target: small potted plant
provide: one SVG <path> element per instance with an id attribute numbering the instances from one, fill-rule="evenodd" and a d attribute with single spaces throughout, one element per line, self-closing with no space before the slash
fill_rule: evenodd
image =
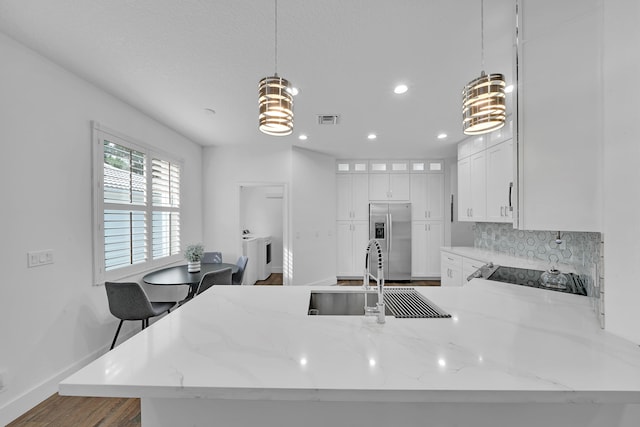
<path id="1" fill-rule="evenodd" d="M 204 248 L 202 244 L 199 243 L 197 244 L 188 245 L 185 251 L 184 255 L 188 262 L 188 272 L 192 273 L 199 272 L 201 268 L 201 260 L 203 256 L 204 252 Z"/>

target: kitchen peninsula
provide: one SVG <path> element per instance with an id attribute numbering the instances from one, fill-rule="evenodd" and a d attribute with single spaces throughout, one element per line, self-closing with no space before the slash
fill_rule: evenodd
<path id="1" fill-rule="evenodd" d="M 233 426 L 342 426 L 388 425 L 481 426 L 637 426 L 640 413 L 640 347 L 601 329 L 586 297 L 475 279 L 461 288 L 418 287 L 418 291 L 453 316 L 447 319 L 397 319 L 387 315 L 386 324 L 378 324 L 373 316 L 307 316 L 311 287 L 214 287 L 60 383 L 61 395 L 141 397 L 142 426 L 210 425 Z M 351 293 L 360 289 L 331 287 Z"/>

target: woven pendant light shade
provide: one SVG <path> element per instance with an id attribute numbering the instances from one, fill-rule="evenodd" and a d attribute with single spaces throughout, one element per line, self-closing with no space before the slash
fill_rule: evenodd
<path id="1" fill-rule="evenodd" d="M 266 134 L 276 136 L 285 136 L 291 134 L 293 130 L 293 98 L 291 84 L 285 79 L 276 75 L 260 79 L 259 86 L 259 130 Z"/>
<path id="2" fill-rule="evenodd" d="M 505 83 L 503 74 L 492 74 L 486 75 L 483 70 L 480 77 L 469 82 L 465 87 L 462 93 L 463 99 L 462 107 L 463 125 L 463 132 L 467 135 L 477 135 L 497 130 L 504 126 L 506 118 L 505 93 Z"/>

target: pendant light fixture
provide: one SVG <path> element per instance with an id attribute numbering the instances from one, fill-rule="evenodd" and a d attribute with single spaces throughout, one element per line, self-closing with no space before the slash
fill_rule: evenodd
<path id="1" fill-rule="evenodd" d="M 289 81 L 278 76 L 277 71 L 277 0 L 275 0 L 275 72 L 273 76 L 266 77 L 260 80 L 259 85 L 259 130 L 266 134 L 276 136 L 285 136 L 293 133 L 293 92 Z"/>
<path id="2" fill-rule="evenodd" d="M 481 54 L 482 68 L 481 75 L 467 84 L 464 88 L 462 93 L 463 99 L 462 109 L 463 123 L 463 132 L 467 135 L 477 135 L 487 133 L 499 129 L 504 126 L 506 118 L 505 93 L 505 83 L 503 74 L 485 74 L 484 67 L 484 0 L 481 0 Z"/>

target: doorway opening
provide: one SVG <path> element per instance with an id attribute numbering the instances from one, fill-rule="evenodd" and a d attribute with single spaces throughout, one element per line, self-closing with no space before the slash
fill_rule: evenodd
<path id="1" fill-rule="evenodd" d="M 239 225 L 242 238 L 240 252 L 249 257 L 244 284 L 251 285 L 256 284 L 287 285 L 291 277 L 289 257 L 288 233 L 287 184 L 283 183 L 244 183 L 239 185 Z"/>

